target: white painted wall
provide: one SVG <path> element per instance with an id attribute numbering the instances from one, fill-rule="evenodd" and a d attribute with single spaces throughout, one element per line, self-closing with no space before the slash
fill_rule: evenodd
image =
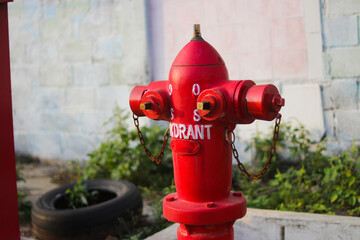
<path id="1" fill-rule="evenodd" d="M 128 110 L 128 96 L 133 86 L 148 82 L 147 66 L 148 62 L 145 5 L 143 0 L 104 0 L 100 1 L 86 0 L 67 1 L 49 0 L 16 0 L 9 4 L 9 21 L 14 124 L 15 147 L 17 152 L 27 153 L 45 159 L 57 159 L 72 160 L 77 157 L 81 160 L 88 159 L 86 155 L 98 145 L 106 131 L 102 124 L 111 116 L 116 105 Z"/>
<path id="2" fill-rule="evenodd" d="M 191 39 L 193 23 L 201 23 L 203 37 L 218 50 L 224 59 L 232 80 L 251 79 L 260 84 L 274 83 L 286 98 L 286 105 L 282 110 L 284 122 L 296 118 L 312 131 L 315 141 L 327 136 L 338 140 L 332 144 L 332 149 L 342 149 L 354 140 L 360 142 L 360 133 L 359 40 L 359 2 L 351 0 L 225 0 L 75 0 L 16 0 L 9 4 L 10 43 L 11 53 L 15 139 L 16 151 L 27 153 L 43 158 L 74 159 L 75 155 L 86 160 L 86 154 L 98 145 L 105 131 L 102 125 L 111 115 L 116 104 L 128 109 L 128 97 L 131 89 L 134 85 L 155 80 L 166 80 L 172 62 L 178 52 Z M 247 142 L 256 132 L 270 129 L 273 123 L 257 121 L 253 124 L 240 126 L 238 133 L 241 158 L 249 159 L 251 154 L 244 154 L 243 150 Z"/>

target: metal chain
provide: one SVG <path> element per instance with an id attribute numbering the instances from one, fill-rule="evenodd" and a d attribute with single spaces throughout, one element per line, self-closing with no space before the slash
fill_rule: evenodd
<path id="1" fill-rule="evenodd" d="M 276 143 L 278 139 L 281 120 L 281 114 L 278 114 L 275 120 L 275 122 L 273 138 L 271 147 L 269 151 L 269 156 L 267 161 L 264 166 L 264 167 L 260 172 L 259 174 L 252 174 L 247 171 L 244 165 L 240 162 L 239 158 L 239 154 L 236 148 L 234 143 L 235 141 L 235 135 L 233 131 L 232 133 L 232 139 L 233 140 L 229 141 L 226 131 L 226 138 L 230 144 L 233 152 L 233 155 L 237 162 L 239 168 L 249 179 L 256 180 L 264 176 L 270 167 L 273 156 L 275 156 L 276 152 Z"/>
<path id="2" fill-rule="evenodd" d="M 169 137 L 170 137 L 169 128 L 167 129 L 165 133 L 164 133 L 162 146 L 159 154 L 155 157 L 153 155 L 147 147 L 142 133 L 140 129 L 138 117 L 134 114 L 133 113 L 133 118 L 135 126 L 137 129 L 138 135 L 140 142 L 144 149 L 147 155 L 151 160 L 156 162 L 156 164 L 160 164 L 162 161 L 164 154 L 165 148 L 166 148 Z"/>

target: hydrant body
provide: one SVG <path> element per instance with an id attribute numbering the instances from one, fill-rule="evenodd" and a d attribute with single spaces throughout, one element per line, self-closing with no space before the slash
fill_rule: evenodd
<path id="1" fill-rule="evenodd" d="M 258 86 L 252 81 L 230 81 L 226 67 L 223 60 L 216 50 L 199 35 L 195 34 L 193 39 L 182 49 L 175 59 L 170 70 L 169 81 L 161 81 L 153 82 L 147 86 L 136 86 L 130 96 L 130 107 L 136 116 L 145 116 L 157 120 L 166 120 L 170 122 L 170 134 L 172 138 L 170 145 L 172 150 L 175 184 L 177 192 L 172 193 L 165 197 L 163 203 L 164 217 L 170 221 L 180 223 L 178 230 L 178 239 L 233 239 L 233 224 L 236 219 L 243 217 L 246 213 L 246 199 L 240 192 L 231 192 L 232 166 L 232 150 L 229 142 L 232 138 L 232 132 L 237 124 L 249 124 L 256 119 L 273 120 L 284 103 L 277 90 L 273 85 L 262 85 Z"/>

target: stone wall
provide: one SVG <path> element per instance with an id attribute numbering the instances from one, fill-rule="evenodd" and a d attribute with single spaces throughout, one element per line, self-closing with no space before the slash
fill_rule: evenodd
<path id="1" fill-rule="evenodd" d="M 133 85 L 153 80 L 166 80 L 173 60 L 182 47 L 192 38 L 192 24 L 200 22 L 204 39 L 214 46 L 222 56 L 227 66 L 231 80 L 252 79 L 258 84 L 274 83 L 286 99 L 286 105 L 282 111 L 284 121 L 295 119 L 304 124 L 311 132 L 313 139 L 318 141 L 329 136 L 337 141 L 328 143 L 332 150 L 343 149 L 354 140 L 360 141 L 359 81 L 360 71 L 359 23 L 360 3 L 356 0 L 181 0 L 75 0 L 16 0 L 9 5 L 15 138 L 16 150 L 44 158 L 74 159 L 75 155 L 86 160 L 86 154 L 99 144 L 106 130 L 102 125 L 111 115 L 115 105 L 128 109 L 128 96 Z M 238 126 L 239 146 L 242 158 L 250 159 L 250 154 L 242 151 L 256 132 L 270 129 L 272 123 L 255 120 L 255 124 Z"/>
<path id="2" fill-rule="evenodd" d="M 360 72 L 359 18 L 360 10 L 360 1 L 352 0 L 322 0 L 322 15 L 324 43 L 324 55 L 326 70 L 326 78 L 327 82 L 323 85 L 323 98 L 324 104 L 323 106 L 327 131 L 327 135 L 340 141 L 340 143 L 347 145 L 353 141 L 360 141 L 360 112 L 359 108 L 360 94 L 359 86 Z"/>
<path id="3" fill-rule="evenodd" d="M 15 146 L 17 152 L 28 153 L 41 158 L 62 159 L 70 160 L 75 158 L 86 159 L 86 154 L 96 147 L 106 131 L 102 124 L 111 116 L 116 105 L 128 110 L 128 98 L 131 88 L 136 84 L 147 82 L 147 38 L 144 0 L 104 0 L 100 1 L 88 0 L 16 0 L 9 4 L 9 21 L 14 119 Z"/>

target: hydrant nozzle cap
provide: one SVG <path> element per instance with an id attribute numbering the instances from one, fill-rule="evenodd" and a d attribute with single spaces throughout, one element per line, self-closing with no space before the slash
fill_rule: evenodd
<path id="1" fill-rule="evenodd" d="M 191 41 L 201 41 L 205 40 L 201 37 L 200 27 L 200 24 L 194 24 L 194 28 L 193 39 L 192 37 Z"/>

